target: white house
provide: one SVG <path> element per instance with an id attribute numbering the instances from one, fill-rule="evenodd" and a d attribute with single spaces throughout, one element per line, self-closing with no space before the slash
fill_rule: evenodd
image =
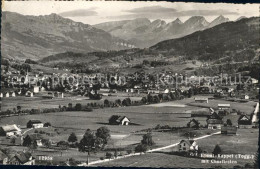
<path id="1" fill-rule="evenodd" d="M 6 92 L 5 95 L 5 97 L 9 97 L 9 92 Z"/>
<path id="2" fill-rule="evenodd" d="M 21 129 L 19 127 L 18 128 L 16 124 L 12 124 L 14 125 L 7 125 L 0 127 L 0 135 L 9 137 L 13 136 L 17 136 L 21 135 Z"/>
<path id="3" fill-rule="evenodd" d="M 39 120 L 30 120 L 27 124 L 27 128 L 43 128 L 44 124 Z"/>
<path id="4" fill-rule="evenodd" d="M 28 90 L 25 94 L 26 97 L 33 97 L 33 92 L 29 91 Z"/>
<path id="5" fill-rule="evenodd" d="M 40 88 L 38 86 L 34 86 L 33 89 L 34 94 L 35 93 L 39 93 Z"/>
<path id="6" fill-rule="evenodd" d="M 116 125 L 129 125 L 130 121 L 126 116 L 122 116 L 114 115 L 112 116 L 111 116 L 109 120 L 109 124 Z"/>
<path id="7" fill-rule="evenodd" d="M 181 152 L 189 152 L 195 155 L 197 155 L 197 153 L 199 148 L 197 143 L 193 140 L 181 140 L 178 146 L 178 151 Z"/>

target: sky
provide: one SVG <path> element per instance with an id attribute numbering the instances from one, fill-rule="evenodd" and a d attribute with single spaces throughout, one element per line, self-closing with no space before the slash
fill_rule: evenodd
<path id="1" fill-rule="evenodd" d="M 188 3 L 178 2 L 174 3 L 170 2 L 151 2 L 147 1 L 139 2 L 115 1 L 41 1 L 2 1 L 2 10 L 7 11 L 16 12 L 25 15 L 48 15 L 52 13 L 55 13 L 78 22 L 81 22 L 92 25 L 105 22 L 123 20 L 129 20 L 139 18 L 147 18 L 151 20 L 161 19 L 170 22 L 178 18 L 183 22 L 192 16 L 203 16 L 210 22 L 220 15 L 223 15 L 231 20 L 235 20 L 241 16 L 251 17 L 254 16 L 259 16 L 259 4 L 237 4 L 215 3 Z"/>

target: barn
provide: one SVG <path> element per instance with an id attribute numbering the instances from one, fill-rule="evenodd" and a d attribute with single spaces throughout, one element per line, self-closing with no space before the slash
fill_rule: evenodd
<path id="1" fill-rule="evenodd" d="M 223 124 L 222 117 L 221 117 L 215 112 L 211 115 L 210 115 L 206 121 L 208 126 L 208 129 L 221 129 L 221 127 Z"/>
<path id="2" fill-rule="evenodd" d="M 126 116 L 122 116 L 114 115 L 112 116 L 111 116 L 109 120 L 109 124 L 114 125 L 129 125 L 130 121 Z"/>
<path id="3" fill-rule="evenodd" d="M 43 128 L 43 124 L 44 125 L 40 120 L 30 120 L 27 124 L 27 128 Z"/>
<path id="4" fill-rule="evenodd" d="M 21 135 L 21 129 L 19 127 L 18 128 L 16 124 L 12 124 L 14 125 L 7 125 L 0 127 L 0 135 L 3 136 L 8 136 L 6 137 Z"/>
<path id="5" fill-rule="evenodd" d="M 179 152 L 183 152 L 190 153 L 190 155 L 197 155 L 199 148 L 197 143 L 193 140 L 181 140 L 179 144 L 178 145 L 178 150 Z"/>
<path id="6" fill-rule="evenodd" d="M 195 120 L 194 118 L 192 119 L 187 123 L 187 127 L 192 128 L 194 128 L 198 129 L 199 128 L 199 124 L 201 124 L 197 121 L 199 120 Z"/>

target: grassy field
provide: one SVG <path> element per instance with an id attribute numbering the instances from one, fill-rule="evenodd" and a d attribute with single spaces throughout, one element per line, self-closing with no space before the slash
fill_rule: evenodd
<path id="1" fill-rule="evenodd" d="M 75 132 L 80 141 L 86 129 L 95 130 L 102 126 L 108 127 L 111 132 L 111 139 L 107 146 L 108 149 L 115 148 L 121 148 L 132 149 L 141 141 L 142 137 L 146 132 L 141 130 L 153 128 L 158 124 L 162 125 L 168 125 L 172 127 L 180 127 L 185 126 L 191 120 L 191 110 L 202 109 L 193 105 L 194 98 L 187 99 L 163 103 L 139 106 L 113 108 L 95 109 L 91 112 L 86 112 L 82 111 L 78 112 L 74 111 L 19 116 L 4 117 L 0 121 L 0 125 L 11 124 L 16 124 L 21 126 L 25 130 L 26 123 L 31 119 L 38 119 L 44 122 L 50 122 L 53 127 L 42 129 L 37 129 L 38 131 L 43 130 L 56 133 L 53 137 L 48 136 L 53 142 L 64 141 L 68 139 L 70 133 Z M 246 130 L 238 129 L 238 136 L 213 136 L 203 140 L 199 140 L 198 142 L 206 152 L 211 152 L 216 144 L 220 144 L 224 151 L 232 153 L 232 149 L 251 152 L 255 152 L 257 141 L 257 130 Z M 157 167 L 163 167 L 179 165 L 184 168 L 186 164 L 179 164 L 186 158 L 167 154 L 170 152 L 165 151 L 160 153 L 146 155 L 142 155 L 143 161 L 151 161 L 147 164 L 134 157 L 128 158 L 123 166 L 131 165 L 140 167 L 144 166 Z M 61 161 L 71 157 L 84 162 L 87 158 L 87 153 L 80 153 L 77 149 L 61 150 L 56 150 L 43 148 L 39 148 L 33 153 L 37 155 L 47 154 L 55 157 L 56 161 Z M 155 147 L 160 147 L 179 142 L 182 139 L 188 139 L 182 134 L 187 131 L 177 130 L 172 132 L 152 132 L 153 139 L 156 143 Z M 88 100 L 81 97 L 76 97 L 78 100 L 66 98 L 59 100 L 44 100 L 38 99 L 22 101 L 17 98 L 17 103 L 36 107 L 41 104 L 43 107 L 50 106 L 56 106 L 60 104 L 68 104 L 69 102 L 86 104 Z M 132 125 L 127 126 L 109 125 L 107 120 L 113 115 L 118 115 L 127 116 L 131 121 Z M 4 137 L 0 137 L 0 144 L 3 146 L 9 144 L 8 148 L 22 149 L 26 149 L 26 147 L 10 145 L 10 141 Z M 251 102 L 241 104 L 241 103 L 232 102 L 232 106 L 240 108 L 244 106 L 251 111 L 255 103 Z M 90 161 L 98 160 L 100 157 L 104 157 L 105 152 L 98 152 L 90 156 Z M 196 131 L 197 136 L 215 132 L 215 130 L 204 129 Z M 224 120 L 230 118 L 235 126 L 237 123 L 238 115 L 227 115 Z M 115 160 L 115 162 L 106 164 L 106 166 L 119 166 L 124 163 L 119 160 Z M 206 117 L 195 117 L 202 125 L 206 125 Z M 226 101 L 210 100 L 210 104 L 227 103 Z M 194 167 L 198 166 L 201 164 L 199 159 L 191 159 L 194 163 Z M 11 102 L 3 101 L 8 106 L 12 106 Z M 163 158 L 161 163 L 154 163 L 161 158 Z M 34 133 L 35 129 L 27 132 L 27 134 Z M 112 95 L 111 99 L 117 99 L 121 97 L 113 97 Z M 140 98 L 134 96 L 132 100 Z M 122 153 L 125 154 L 124 150 Z"/>
<path id="2" fill-rule="evenodd" d="M 221 166 L 221 168 L 232 168 L 235 166 L 244 166 L 248 163 L 252 165 L 255 159 L 245 159 L 241 158 L 237 159 L 233 158 L 225 159 L 223 160 L 232 160 L 238 162 L 235 164 L 216 164 L 210 163 L 206 164 L 201 162 L 202 159 L 196 158 L 187 157 L 183 157 L 175 155 L 173 155 L 172 151 L 176 151 L 176 147 L 173 148 L 167 149 L 164 151 L 153 153 L 147 153 L 143 155 L 133 156 L 126 159 L 120 159 L 104 163 L 96 164 L 96 166 L 109 167 L 117 167 L 121 166 L 128 167 L 162 167 L 166 168 L 168 167 L 173 168 L 171 167 L 190 168 L 209 168 L 214 167 Z M 219 144 L 222 150 L 222 154 L 232 154 L 253 155 L 257 152 L 258 146 L 258 137 L 259 133 L 258 129 L 239 129 L 236 135 L 230 136 L 216 135 L 209 137 L 205 139 L 198 140 L 196 141 L 201 149 L 208 153 L 212 152 L 216 144 Z M 224 158 L 220 158 L 217 160 L 221 160 Z"/>
<path id="3" fill-rule="evenodd" d="M 142 155 L 135 156 L 129 157 L 126 159 L 121 159 L 103 163 L 97 164 L 94 166 L 107 167 L 139 167 L 166 168 L 213 168 L 219 166 L 217 167 L 224 168 L 232 168 L 235 166 L 243 166 L 247 163 L 253 163 L 253 160 L 248 160 L 240 159 L 242 160 L 237 160 L 237 164 L 215 164 L 211 163 L 205 164 L 200 161 L 203 159 L 195 158 L 190 158 L 169 154 L 171 153 L 164 152 L 160 152 L 162 153 L 149 153 Z"/>
<path id="4" fill-rule="evenodd" d="M 60 106 L 58 105 L 64 106 L 68 106 L 69 103 L 72 103 L 74 107 L 76 103 L 80 103 L 83 105 L 87 105 L 88 103 L 92 103 L 103 104 L 105 99 L 109 100 L 109 101 L 113 102 L 118 99 L 122 100 L 130 96 L 126 94 L 123 95 L 117 96 L 105 96 L 100 100 L 91 100 L 87 97 L 80 96 L 76 96 L 60 98 L 49 99 L 45 99 L 39 96 L 39 98 L 36 94 L 35 97 L 28 97 L 20 96 L 16 97 L 2 98 L 2 109 L 0 110 L 4 111 L 8 109 L 12 110 L 18 106 L 21 106 L 23 110 L 24 109 L 30 109 L 35 108 L 33 109 L 44 108 L 57 108 Z M 131 100 L 132 101 L 140 101 L 142 97 L 136 96 L 132 96 L 134 97 L 130 97 Z"/>

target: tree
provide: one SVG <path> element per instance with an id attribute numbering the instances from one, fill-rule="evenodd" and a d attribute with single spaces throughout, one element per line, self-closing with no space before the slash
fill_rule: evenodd
<path id="1" fill-rule="evenodd" d="M 140 144 L 135 147 L 135 152 L 146 152 L 148 150 L 148 146 L 144 144 Z"/>
<path id="2" fill-rule="evenodd" d="M 46 139 L 42 139 L 42 143 L 45 147 L 50 148 L 51 147 L 51 143 L 50 140 Z"/>
<path id="3" fill-rule="evenodd" d="M 232 126 L 232 121 L 229 119 L 228 118 L 226 122 L 228 126 Z"/>
<path id="4" fill-rule="evenodd" d="M 88 128 L 83 136 L 84 137 L 80 140 L 79 147 L 79 151 L 84 152 L 88 151 L 89 156 L 90 154 L 91 149 L 92 151 L 92 147 L 94 147 L 95 140 L 95 136 L 93 132 L 89 129 Z"/>
<path id="5" fill-rule="evenodd" d="M 26 147 L 30 146 L 32 141 L 29 135 L 27 135 L 23 140 L 23 141 L 22 145 L 24 146 L 28 146 Z"/>
<path id="6" fill-rule="evenodd" d="M 106 98 L 104 101 L 104 105 L 105 107 L 109 106 L 109 102 Z"/>
<path id="7" fill-rule="evenodd" d="M 222 151 L 219 145 L 217 144 L 214 149 L 212 153 L 215 155 L 213 156 L 217 156 L 219 153 L 220 155 Z"/>
<path id="8" fill-rule="evenodd" d="M 72 142 L 72 143 L 77 141 L 77 137 L 75 133 L 73 132 L 72 132 L 69 137 L 68 140 L 68 142 Z"/>
<path id="9" fill-rule="evenodd" d="M 146 102 L 147 104 L 147 98 L 146 97 L 142 97 L 141 102 L 145 104 Z"/>
<path id="10" fill-rule="evenodd" d="M 31 142 L 30 148 L 33 149 L 37 149 L 38 146 L 36 140 L 35 140 Z"/>
<path id="11" fill-rule="evenodd" d="M 48 127 L 52 125 L 51 124 L 50 122 L 46 122 L 45 124 L 44 122 L 44 127 Z"/>
<path id="12" fill-rule="evenodd" d="M 21 106 L 17 106 L 17 111 L 19 115 L 21 112 Z"/>
<path id="13" fill-rule="evenodd" d="M 78 102 L 75 106 L 75 110 L 77 111 L 81 111 L 82 109 L 82 105 L 79 103 Z"/>
<path id="14" fill-rule="evenodd" d="M 110 135 L 110 130 L 106 127 L 102 127 L 98 128 L 96 133 L 96 137 L 101 138 L 103 141 L 103 145 L 106 145 L 111 136 Z"/>
<path id="15" fill-rule="evenodd" d="M 16 141 L 16 139 L 17 138 L 13 137 L 10 139 L 10 143 L 14 145 Z"/>
<path id="16" fill-rule="evenodd" d="M 152 137 L 151 133 L 146 133 L 148 134 L 143 135 L 143 140 L 142 138 L 141 143 L 147 145 L 147 146 L 151 146 L 155 144 L 153 140 L 152 141 Z"/>

